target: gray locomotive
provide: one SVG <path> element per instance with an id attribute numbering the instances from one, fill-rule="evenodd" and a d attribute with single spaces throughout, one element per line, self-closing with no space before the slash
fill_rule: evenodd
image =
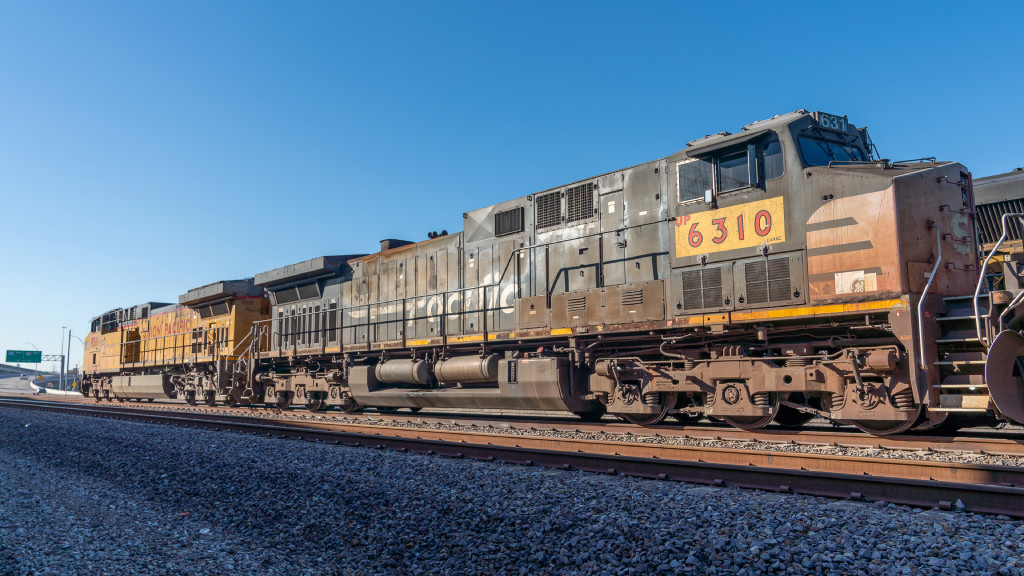
<path id="1" fill-rule="evenodd" d="M 818 415 L 878 434 L 975 421 L 1024 420 L 1024 402 L 1017 356 L 1024 355 L 1012 292 L 978 293 L 980 271 L 971 176 L 963 165 L 927 159 L 896 163 L 877 158 L 868 133 L 841 116 L 801 110 L 693 141 L 674 155 L 464 213 L 464 232 L 435 235 L 421 243 L 382 240 L 380 253 L 354 256 L 325 256 L 259 274 L 253 280 L 270 297 L 270 317 L 254 323 L 245 348 L 223 365 L 233 372 L 218 397 L 234 402 L 305 404 L 309 409 L 373 407 L 382 410 L 434 408 L 556 410 L 593 418 L 609 413 L 639 424 L 654 424 L 669 416 L 685 422 L 708 416 L 748 430 L 772 423 L 795 427 Z"/>

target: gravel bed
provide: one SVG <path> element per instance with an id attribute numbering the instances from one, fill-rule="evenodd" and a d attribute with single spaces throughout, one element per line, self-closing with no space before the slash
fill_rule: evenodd
<path id="1" fill-rule="evenodd" d="M 985 465 L 1024 467 L 1024 457 L 1019 456 L 958 451 L 926 451 L 863 447 L 779 443 L 716 439 L 690 438 L 652 433 L 642 427 L 635 427 L 634 431 L 626 433 L 611 432 L 594 433 L 578 431 L 561 431 L 533 429 L 511 425 L 494 424 L 485 426 L 438 422 L 433 420 L 394 421 L 384 416 L 377 420 L 374 416 L 359 418 L 347 417 L 338 413 L 310 413 L 295 409 L 284 412 L 259 408 L 240 411 L 198 407 L 179 406 L 164 404 L 159 409 L 199 413 L 210 413 L 273 418 L 300 421 L 334 422 L 444 431 L 482 431 L 496 434 L 574 439 L 597 440 L 717 448 L 727 448 L 794 453 L 823 454 L 859 457 L 888 458 Z M 864 443 L 869 445 L 872 437 L 864 433 Z M 122 406 L 132 408 L 140 405 L 128 403 Z M 157 407 L 143 403 L 142 407 Z"/>
<path id="2" fill-rule="evenodd" d="M 194 429 L 0 408 L 0 575 L 57 574 L 331 574 L 923 574 L 1024 574 L 1024 522 L 960 512 L 925 511 L 881 503 L 860 503 L 462 460 Z"/>

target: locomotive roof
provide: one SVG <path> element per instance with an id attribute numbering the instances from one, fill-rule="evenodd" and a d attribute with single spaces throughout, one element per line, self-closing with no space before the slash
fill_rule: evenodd
<path id="1" fill-rule="evenodd" d="M 690 157 L 700 155 L 719 149 L 727 147 L 742 140 L 771 131 L 778 131 L 793 121 L 809 114 L 807 110 L 802 109 L 789 113 L 775 116 L 771 118 L 751 123 L 742 127 L 741 132 L 734 134 L 727 132 L 722 132 L 693 140 L 689 142 L 683 151 Z"/>
<path id="2" fill-rule="evenodd" d="M 332 256 L 323 256 L 256 274 L 253 280 L 256 286 L 269 287 L 301 280 L 331 275 L 337 275 L 349 260 L 356 258 L 362 255 L 336 255 Z"/>
<path id="3" fill-rule="evenodd" d="M 1024 169 L 1016 168 L 1011 172 L 979 178 L 974 181 L 975 200 L 977 204 L 987 204 L 1024 198 Z"/>
<path id="4" fill-rule="evenodd" d="M 237 280 L 220 281 L 190 290 L 179 297 L 179 304 L 190 306 L 217 299 L 231 297 L 257 297 L 263 295 L 263 288 L 255 286 L 252 278 Z"/>

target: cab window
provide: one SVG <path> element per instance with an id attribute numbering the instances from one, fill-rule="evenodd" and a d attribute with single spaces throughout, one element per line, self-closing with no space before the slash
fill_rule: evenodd
<path id="1" fill-rule="evenodd" d="M 802 136 L 799 139 L 800 148 L 805 162 L 808 166 L 824 166 L 833 161 L 845 162 L 865 160 L 859 148 L 850 144 L 817 138 Z"/>
<path id="2" fill-rule="evenodd" d="M 784 165 L 781 145 L 777 137 L 773 136 L 754 143 L 750 143 L 731 148 L 700 158 L 678 164 L 678 198 L 681 203 L 705 198 L 710 191 L 711 196 L 751 187 L 763 187 L 765 182 L 782 176 L 784 172 Z"/>

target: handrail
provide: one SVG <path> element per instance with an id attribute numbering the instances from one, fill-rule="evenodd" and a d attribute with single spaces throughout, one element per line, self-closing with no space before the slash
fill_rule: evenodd
<path id="1" fill-rule="evenodd" d="M 929 279 L 920 297 L 918 304 L 917 316 L 918 322 L 918 342 L 920 362 L 920 370 L 926 370 L 925 349 L 923 337 L 923 305 L 927 294 L 932 285 L 941 262 L 942 254 L 942 250 L 941 246 L 942 238 L 941 231 L 937 223 L 935 224 L 938 252 L 933 269 L 929 277 Z"/>
<path id="2" fill-rule="evenodd" d="M 985 259 L 979 272 L 979 278 L 974 295 L 973 302 L 973 307 L 977 333 L 979 341 L 987 348 L 990 344 L 987 338 L 982 337 L 979 301 L 981 291 L 986 279 L 985 271 L 987 266 L 998 250 L 1000 246 L 1006 239 L 1008 235 L 1008 226 L 1009 218 L 1015 217 L 1024 222 L 1024 213 L 1007 213 L 1002 216 L 1001 221 L 1002 234 Z M 1017 297 L 1007 308 L 1004 313 L 1014 307 Z M 989 311 L 991 316 L 993 305 L 990 297 Z M 1002 325 L 1002 315 L 1000 315 L 1000 329 Z"/>

